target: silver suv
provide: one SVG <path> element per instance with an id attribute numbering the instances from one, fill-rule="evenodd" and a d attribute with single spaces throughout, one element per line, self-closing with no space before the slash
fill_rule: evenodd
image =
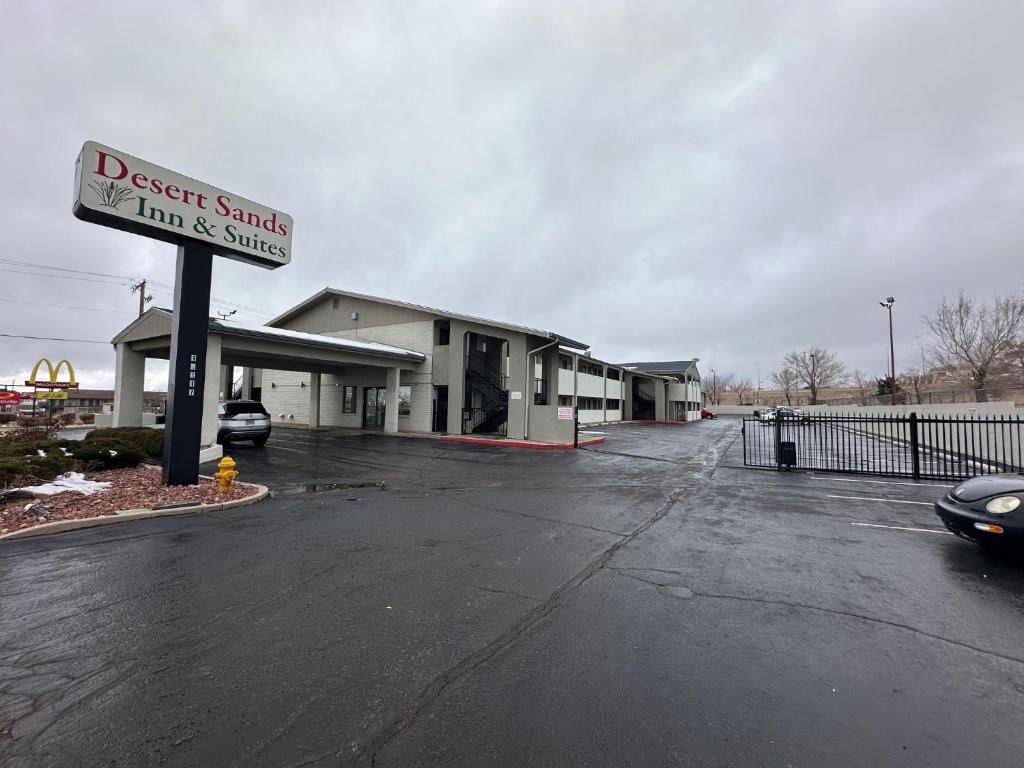
<path id="1" fill-rule="evenodd" d="M 261 402 L 248 400 L 237 400 L 218 404 L 218 429 L 217 442 L 226 445 L 238 440 L 252 440 L 256 446 L 263 446 L 269 438 L 271 431 L 271 418 Z"/>

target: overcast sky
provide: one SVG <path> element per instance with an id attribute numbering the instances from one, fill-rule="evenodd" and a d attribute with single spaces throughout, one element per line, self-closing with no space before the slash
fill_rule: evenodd
<path id="1" fill-rule="evenodd" d="M 1021 287 L 1024 234 L 1024 4 L 1018 1 L 670 2 L 336 2 L 315 11 L 284 2 L 64 3 L 3 3 L 4 44 L 0 49 L 2 270 L 41 271 L 6 262 L 17 261 L 173 283 L 174 247 L 73 219 L 73 163 L 84 140 L 93 139 L 292 214 L 295 222 L 292 264 L 273 272 L 217 259 L 213 296 L 265 312 L 236 315 L 247 322 L 265 321 L 326 285 L 549 329 L 591 344 L 596 356 L 610 360 L 702 358 L 701 367 L 766 379 L 786 351 L 816 344 L 834 349 L 847 366 L 880 375 L 887 365 L 887 326 L 879 300 L 894 295 L 898 368 L 919 359 L 923 314 L 961 290 L 985 298 Z M 125 281 L 94 276 L 90 282 L 0 271 L 0 333 L 108 341 L 138 310 Z M 0 381 L 21 380 L 38 356 L 72 358 L 85 385 L 111 387 L 114 355 L 109 345 L 0 339 Z M 166 387 L 166 368 L 150 364 L 148 386 Z M 170 294 L 153 291 L 155 305 L 170 306 Z"/>

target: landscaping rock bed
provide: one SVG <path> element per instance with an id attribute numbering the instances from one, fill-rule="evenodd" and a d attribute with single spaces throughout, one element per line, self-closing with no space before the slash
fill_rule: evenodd
<path id="1" fill-rule="evenodd" d="M 103 470 L 84 473 L 87 480 L 111 483 L 111 487 L 87 496 L 74 491 L 33 498 L 16 498 L 0 502 L 0 535 L 48 522 L 112 515 L 118 511 L 133 509 L 151 509 L 157 506 L 192 501 L 210 504 L 241 499 L 257 494 L 257 486 L 237 482 L 229 493 L 218 492 L 215 481 L 201 479 L 199 485 L 166 487 L 162 485 L 162 474 L 159 468 L 145 465 L 131 468 Z M 26 508 L 34 504 L 41 515 Z"/>

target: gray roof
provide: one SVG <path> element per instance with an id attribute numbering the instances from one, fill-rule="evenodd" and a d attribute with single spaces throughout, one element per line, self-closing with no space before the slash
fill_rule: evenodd
<path id="1" fill-rule="evenodd" d="M 271 320 L 267 325 L 276 326 L 294 317 L 327 296 L 342 296 L 394 306 L 417 311 L 443 318 L 449 318 L 518 332 L 559 341 L 577 349 L 589 349 L 588 345 L 556 333 L 544 330 L 462 314 L 398 300 L 358 293 L 329 287 L 325 288 Z"/>
<path id="2" fill-rule="evenodd" d="M 349 339 L 264 326 L 256 326 L 236 321 L 225 321 L 214 318 L 209 318 L 209 332 L 228 336 L 256 338 L 281 342 L 302 346 L 366 354 L 383 357 L 421 362 L 425 361 L 426 356 L 422 353 L 395 346 L 372 341 Z M 153 307 L 145 312 L 114 337 L 112 342 L 116 343 L 132 329 L 150 317 L 156 315 L 172 316 L 173 312 L 169 309 Z"/>
<path id="3" fill-rule="evenodd" d="M 678 374 L 687 372 L 690 368 L 695 367 L 696 361 L 692 360 L 681 360 L 677 361 L 645 362 L 623 363 L 618 365 L 624 368 L 635 370 L 646 373 L 667 374 Z"/>
<path id="4" fill-rule="evenodd" d="M 342 338 L 263 326 L 252 326 L 236 322 L 226 322 L 211 318 L 209 324 L 210 331 L 227 335 L 251 337 L 300 344 L 298 345 L 370 354 L 422 362 L 426 359 L 426 355 L 414 351 L 377 342 Z"/>

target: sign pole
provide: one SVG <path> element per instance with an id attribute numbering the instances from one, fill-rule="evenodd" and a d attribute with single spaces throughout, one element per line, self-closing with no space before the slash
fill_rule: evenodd
<path id="1" fill-rule="evenodd" d="M 212 263 L 214 255 L 270 269 L 290 264 L 294 219 L 285 213 L 93 141 L 85 141 L 76 162 L 73 213 L 78 219 L 178 245 L 170 355 L 169 386 L 166 414 L 163 480 L 166 485 L 197 484 L 201 442 Z M 140 312 L 146 297 L 142 282 Z"/>
<path id="2" fill-rule="evenodd" d="M 212 247 L 193 241 L 178 245 L 171 342 L 163 470 L 164 485 L 193 485 L 198 483 L 203 410 L 213 253 Z"/>

